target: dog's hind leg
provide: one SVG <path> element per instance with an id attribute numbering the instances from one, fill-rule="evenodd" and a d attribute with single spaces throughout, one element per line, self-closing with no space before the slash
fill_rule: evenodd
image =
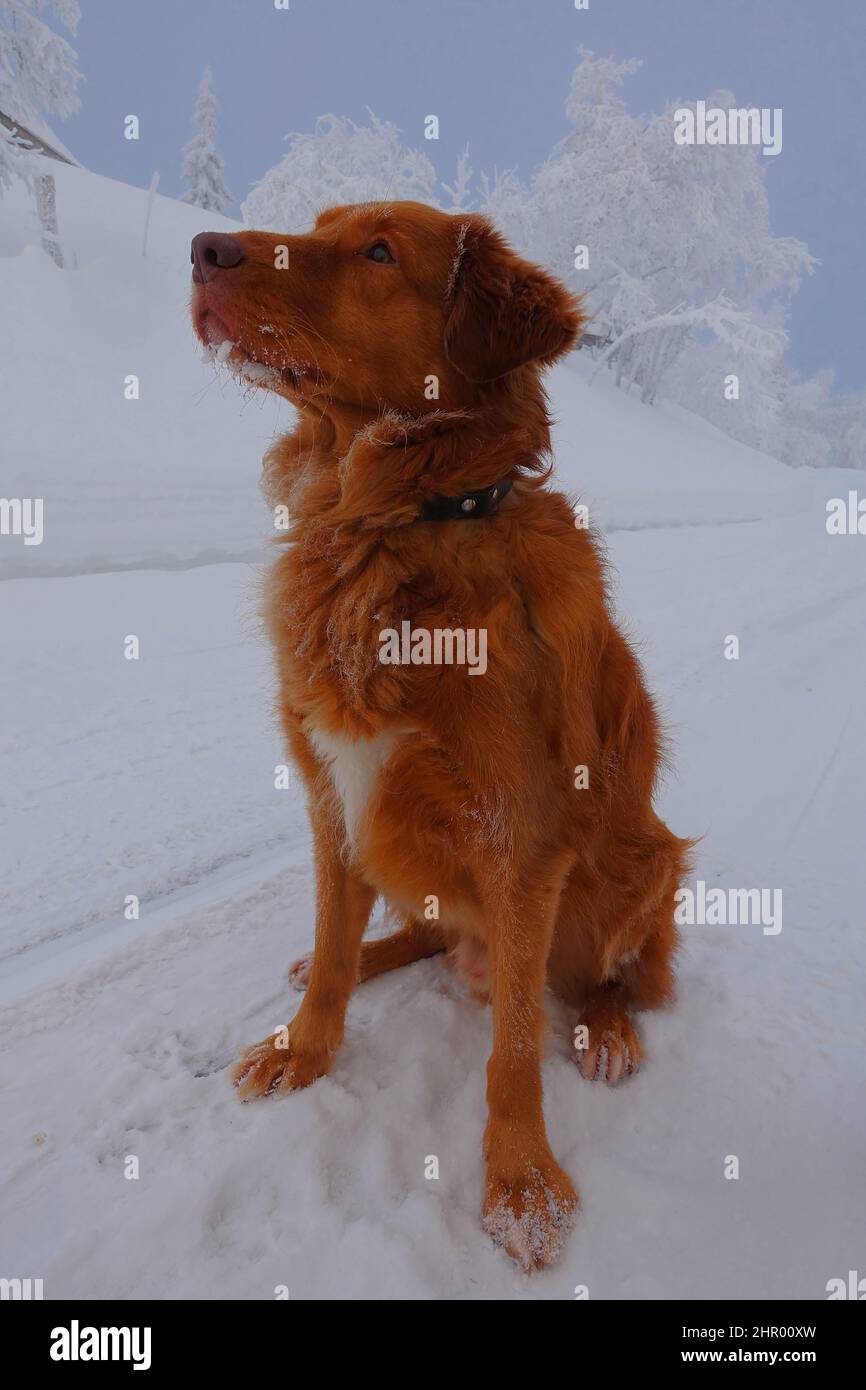
<path id="1" fill-rule="evenodd" d="M 674 992 L 673 958 L 678 942 L 673 918 L 674 902 L 670 891 L 652 913 L 640 948 L 619 960 L 608 976 L 589 985 L 583 996 L 575 1036 L 578 1063 L 582 1075 L 589 1080 L 601 1079 L 612 1085 L 637 1071 L 643 1056 L 643 1049 L 633 1019 L 634 1012 L 662 1007 L 672 1000 Z"/>
<path id="2" fill-rule="evenodd" d="M 641 1043 L 632 1018 L 632 1004 L 627 989 L 620 983 L 611 983 L 592 990 L 585 999 L 574 1034 L 574 1042 L 581 1074 L 588 1080 L 602 1079 L 612 1086 L 637 1070 L 643 1055 Z"/>
<path id="3" fill-rule="evenodd" d="M 574 1039 L 579 1068 L 584 1077 L 614 1084 L 637 1071 L 644 1052 L 632 1017 L 637 1011 L 659 1008 L 671 1001 L 674 991 L 673 959 L 677 948 L 677 932 L 674 923 L 675 891 L 685 869 L 687 846 L 665 831 L 644 860 L 633 865 L 631 880 L 616 882 L 610 868 L 571 883 L 563 900 L 549 967 L 549 981 L 556 994 L 579 1010 Z"/>
<path id="4" fill-rule="evenodd" d="M 388 972 L 445 951 L 446 943 L 442 930 L 436 923 L 407 918 L 401 928 L 387 937 L 364 942 L 361 948 L 358 981 L 362 983 Z M 305 990 L 312 974 L 313 955 L 311 951 L 294 962 L 289 971 L 289 981 L 296 989 Z"/>

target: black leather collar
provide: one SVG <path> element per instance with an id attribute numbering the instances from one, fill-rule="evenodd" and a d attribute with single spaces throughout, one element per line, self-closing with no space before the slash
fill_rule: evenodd
<path id="1" fill-rule="evenodd" d="M 513 487 L 512 479 L 506 479 L 478 491 L 466 492 L 456 496 L 435 495 L 423 502 L 418 519 L 427 521 L 468 520 L 476 520 L 486 518 L 496 513 L 499 503 Z"/>

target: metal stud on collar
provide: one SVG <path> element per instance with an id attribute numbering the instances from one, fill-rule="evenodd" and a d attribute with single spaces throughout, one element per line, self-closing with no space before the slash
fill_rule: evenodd
<path id="1" fill-rule="evenodd" d="M 513 485 L 512 479 L 505 479 L 487 487 L 454 496 L 436 495 L 429 497 L 422 503 L 418 516 L 419 520 L 442 522 L 457 519 L 479 519 L 495 515 L 498 502 L 509 493 Z"/>

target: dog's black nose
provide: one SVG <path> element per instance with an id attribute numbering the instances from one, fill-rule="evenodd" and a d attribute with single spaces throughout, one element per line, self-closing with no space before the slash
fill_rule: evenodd
<path id="1" fill-rule="evenodd" d="M 216 232 L 204 232 L 194 237 L 191 244 L 192 278 L 195 283 L 206 283 L 214 277 L 218 270 L 234 268 L 244 260 L 244 253 L 240 243 L 230 235 Z"/>

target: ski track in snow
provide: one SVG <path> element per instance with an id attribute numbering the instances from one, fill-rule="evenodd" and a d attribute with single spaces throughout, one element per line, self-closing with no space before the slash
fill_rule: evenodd
<path id="1" fill-rule="evenodd" d="M 864 540 L 826 536 L 823 500 L 864 484 L 864 475 L 794 474 L 671 407 L 647 410 L 571 363 L 552 374 L 559 484 L 587 502 L 607 537 L 618 609 L 641 654 L 676 751 L 659 807 L 678 833 L 703 835 L 694 872 L 710 886 L 783 888 L 784 928 L 775 938 L 754 927 L 685 927 L 677 1004 L 640 1020 L 649 1058 L 639 1074 L 613 1091 L 583 1081 L 573 1060 L 571 1015 L 552 999 L 544 1101 L 553 1149 L 577 1182 L 583 1203 L 558 1265 L 527 1280 L 481 1233 L 482 1145 L 490 1019 L 440 958 L 359 986 L 350 1005 L 345 1043 L 330 1076 L 297 1095 L 240 1107 L 225 1072 L 241 1048 L 288 1021 L 300 1002 L 287 980 L 288 964 L 312 945 L 314 890 L 309 836 L 299 783 L 275 791 L 273 768 L 285 758 L 273 714 L 274 674 L 255 619 L 258 570 L 240 560 L 262 554 L 263 510 L 256 494 L 256 463 L 280 417 L 267 405 L 250 413 L 197 363 L 183 319 L 188 235 L 200 228 L 195 210 L 156 199 L 151 256 L 130 288 L 122 229 L 137 227 L 144 194 L 76 170 L 57 169 L 60 221 L 82 267 L 61 280 L 37 257 L 0 254 L 0 289 L 43 305 L 58 333 L 0 344 L 0 368 L 14 408 L 5 424 L 17 476 L 6 493 L 46 496 L 46 542 L 28 552 L 2 541 L 0 795 L 4 870 L 0 884 L 0 1074 L 3 1090 L 0 1274 L 44 1278 L 47 1298 L 272 1298 L 279 1283 L 295 1298 L 568 1299 L 585 1283 L 592 1298 L 824 1298 L 826 1280 L 864 1266 L 864 974 L 862 865 L 866 755 L 854 715 L 863 681 Z M 133 341 L 145 386 L 130 445 L 129 405 L 106 407 L 105 382 Z M 88 408 L 99 428 L 81 443 L 82 479 L 69 478 L 68 438 L 80 439 Z M 32 387 L 54 378 L 57 408 L 46 413 Z M 740 661 L 723 660 L 726 634 L 740 635 Z M 140 636 L 140 661 L 122 659 L 127 633 Z M 141 897 L 140 920 L 124 920 L 124 898 Z M 739 1181 L 723 1178 L 727 1155 L 740 1158 Z M 439 1156 L 440 1180 L 423 1178 L 429 1154 Z M 92 245 L 94 216 L 115 236 Z M 123 1178 L 127 1156 L 138 1156 L 139 1180 Z"/>

